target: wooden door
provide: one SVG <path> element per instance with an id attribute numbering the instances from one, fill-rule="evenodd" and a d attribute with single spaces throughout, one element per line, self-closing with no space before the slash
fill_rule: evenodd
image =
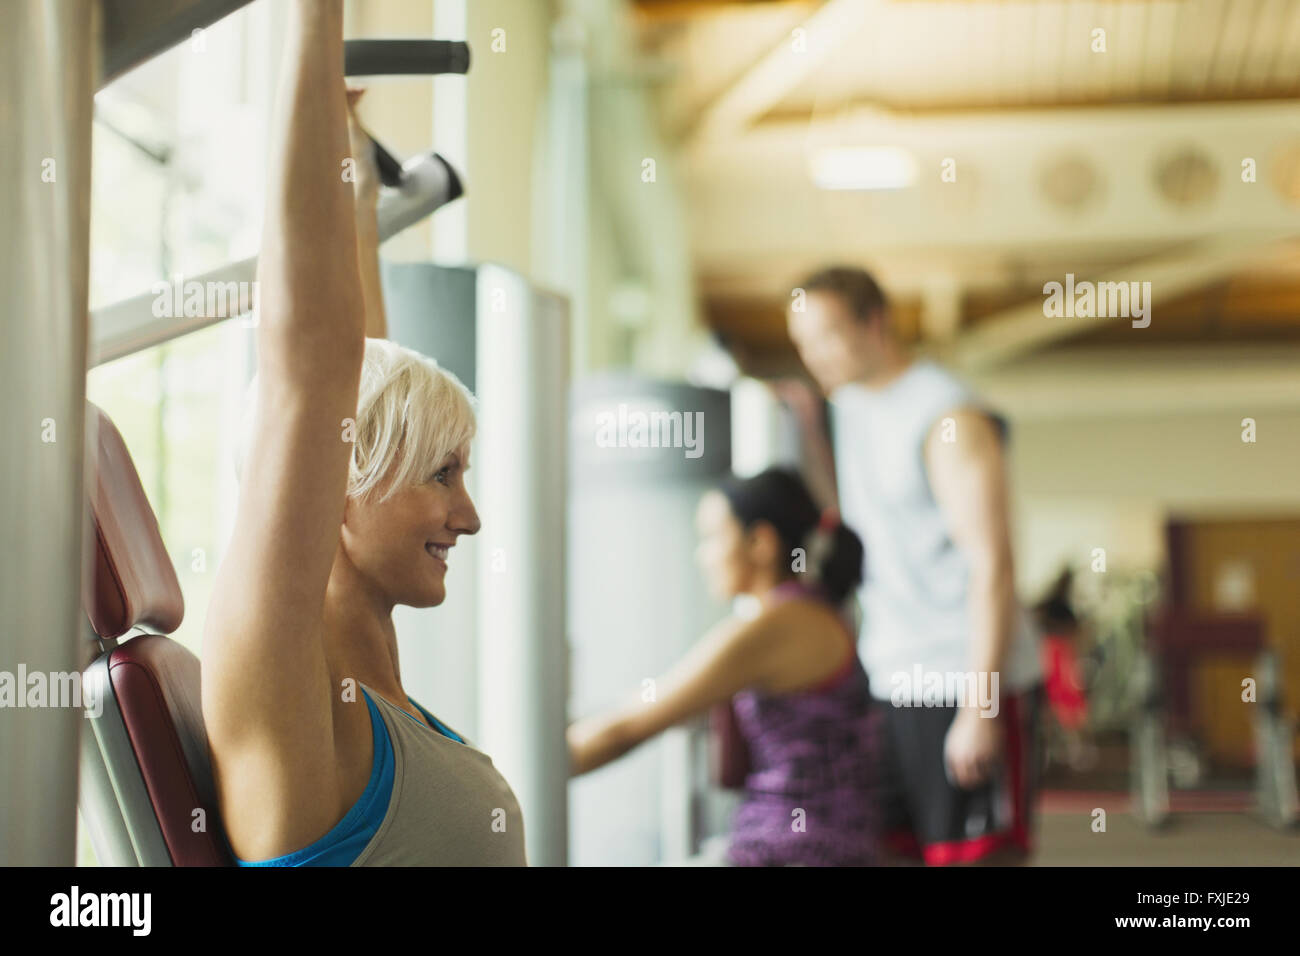
<path id="1" fill-rule="evenodd" d="M 1198 519 L 1177 522 L 1176 533 L 1170 535 L 1171 549 L 1182 552 L 1180 558 L 1171 554 L 1171 561 L 1183 563 L 1184 584 L 1182 598 L 1190 608 L 1222 612 L 1257 612 L 1265 618 L 1268 643 L 1281 655 L 1286 710 L 1293 721 L 1300 701 L 1300 518 Z M 1250 706 L 1241 701 L 1241 678 L 1253 675 L 1253 662 L 1226 658 L 1205 661 L 1196 668 L 1191 680 L 1194 717 L 1212 759 L 1220 765 L 1242 767 L 1254 765 Z M 1300 742 L 1295 751 L 1300 758 Z"/>

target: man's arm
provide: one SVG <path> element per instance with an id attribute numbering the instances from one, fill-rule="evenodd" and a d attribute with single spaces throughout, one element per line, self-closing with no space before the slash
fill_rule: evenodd
<path id="1" fill-rule="evenodd" d="M 838 507 L 838 493 L 833 448 L 828 434 L 824 406 L 820 395 L 801 379 L 785 379 L 773 383 L 773 390 L 777 396 L 794 414 L 798 424 L 803 462 L 804 466 L 802 470 L 810 491 L 820 508 Z"/>
<path id="2" fill-rule="evenodd" d="M 1009 528 L 1006 471 L 1000 436 L 987 413 L 963 407 L 944 416 L 926 439 L 925 455 L 931 489 L 947 521 L 950 534 L 967 559 L 969 570 L 968 596 L 972 634 L 970 667 L 978 674 L 1000 674 L 1010 645 L 1015 619 L 1014 570 Z M 986 778 L 998 756 L 1000 741 L 995 720 L 979 718 L 979 710 L 968 708 L 960 712 L 950 734 L 945 754 L 954 780 L 964 787 L 975 787 Z"/>

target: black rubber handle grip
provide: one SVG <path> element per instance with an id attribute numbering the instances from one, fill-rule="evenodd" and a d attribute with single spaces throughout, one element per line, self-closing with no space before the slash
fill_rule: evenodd
<path id="1" fill-rule="evenodd" d="M 466 74 L 470 65 L 470 52 L 468 44 L 461 41 L 395 39 L 357 39 L 345 41 L 344 72 L 349 76 Z"/>
<path id="2" fill-rule="evenodd" d="M 376 162 L 381 181 L 385 185 L 391 187 L 401 186 L 403 180 L 401 164 L 377 142 L 373 141 L 376 154 Z"/>
<path id="3" fill-rule="evenodd" d="M 366 131 L 373 148 L 377 168 L 382 184 L 389 187 L 398 187 L 403 183 L 402 165 L 389 151 Z"/>

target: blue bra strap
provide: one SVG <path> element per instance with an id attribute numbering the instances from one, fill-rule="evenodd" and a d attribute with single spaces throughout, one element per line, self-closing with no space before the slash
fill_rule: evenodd
<path id="1" fill-rule="evenodd" d="M 369 781 L 362 795 L 339 823 L 322 837 L 303 849 L 263 861 L 245 861 L 235 857 L 237 865 L 244 867 L 305 866 L 349 866 L 374 837 L 386 815 L 391 798 L 395 774 L 395 762 L 391 738 L 381 713 L 363 686 L 362 691 L 368 706 L 372 727 L 374 757 Z"/>

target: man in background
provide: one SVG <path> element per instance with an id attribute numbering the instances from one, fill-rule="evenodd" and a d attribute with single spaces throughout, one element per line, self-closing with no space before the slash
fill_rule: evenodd
<path id="1" fill-rule="evenodd" d="M 887 849 L 935 864 L 1021 861 L 1032 848 L 1031 806 L 1037 784 L 1041 669 L 1035 631 L 1015 598 L 1005 458 L 1007 422 L 984 406 L 970 388 L 933 360 L 912 358 L 898 336 L 885 298 L 872 276 L 858 268 L 835 266 L 805 279 L 790 306 L 788 328 L 799 355 L 831 405 L 832 448 L 821 401 L 809 388 L 786 383 L 779 391 L 799 416 L 810 482 L 864 540 L 867 575 L 858 594 L 863 617 L 858 648 L 883 717 L 882 815 Z M 959 674 L 965 688 L 979 687 L 981 693 L 932 697 L 933 681 L 952 687 Z"/>

